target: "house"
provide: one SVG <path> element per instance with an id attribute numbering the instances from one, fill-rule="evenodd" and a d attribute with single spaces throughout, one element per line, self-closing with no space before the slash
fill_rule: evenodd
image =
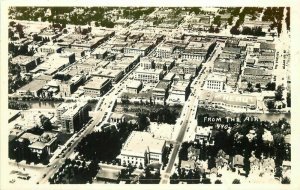
<path id="1" fill-rule="evenodd" d="M 231 158 L 231 167 L 233 168 L 237 167 L 239 168 L 243 168 L 244 164 L 244 157 L 241 155 L 236 155 L 232 157 Z"/>
<path id="2" fill-rule="evenodd" d="M 188 159 L 191 160 L 197 161 L 200 153 L 200 149 L 195 148 L 191 145 L 187 150 L 188 152 Z"/>
<path id="3" fill-rule="evenodd" d="M 282 163 L 282 167 L 284 171 L 291 170 L 291 161 L 284 160 Z"/>
<path id="4" fill-rule="evenodd" d="M 195 160 L 187 160 L 189 161 L 182 160 L 181 163 L 181 169 L 183 169 L 183 167 L 186 171 L 193 170 L 197 167 L 196 164 Z"/>
<path id="5" fill-rule="evenodd" d="M 115 124 L 121 123 L 125 121 L 125 115 L 121 113 L 117 113 L 113 112 L 113 114 L 112 112 L 109 119 L 110 123 L 117 123 Z"/>
<path id="6" fill-rule="evenodd" d="M 265 158 L 267 159 L 263 159 L 261 162 L 261 167 L 265 173 L 272 174 L 274 174 L 275 170 L 275 163 L 274 159 L 270 158 Z"/>
<path id="7" fill-rule="evenodd" d="M 258 171 L 260 167 L 260 162 L 258 158 L 256 158 L 253 154 L 249 159 L 250 165 L 251 170 L 250 168 L 250 170 L 251 172 Z"/>
<path id="8" fill-rule="evenodd" d="M 227 167 L 228 165 L 229 156 L 227 154 L 227 157 L 223 158 L 224 157 L 220 157 L 216 158 L 215 162 L 216 164 L 216 168 L 219 169 L 224 168 L 222 167 Z"/>
<path id="9" fill-rule="evenodd" d="M 197 126 L 195 136 L 195 141 L 197 141 L 201 143 L 202 144 L 203 142 L 207 142 L 209 141 L 212 129 L 212 126 L 205 127 L 199 126 Z"/>

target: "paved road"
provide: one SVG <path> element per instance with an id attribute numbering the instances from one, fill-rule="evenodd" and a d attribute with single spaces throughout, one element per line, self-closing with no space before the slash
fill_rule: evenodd
<path id="1" fill-rule="evenodd" d="M 193 110 L 194 105 L 198 103 L 198 99 L 196 97 L 197 94 L 201 88 L 194 88 L 194 92 L 193 90 L 194 95 L 190 95 L 183 108 L 182 114 L 180 120 L 183 121 L 180 127 L 181 127 L 175 142 L 173 142 L 174 146 L 171 154 L 169 162 L 167 166 L 164 174 L 162 175 L 160 183 L 163 184 L 168 184 L 169 182 L 169 178 L 170 176 L 175 163 L 176 158 L 178 154 L 179 150 L 184 138 L 185 134 L 187 131 L 187 127 L 190 121 L 194 119 L 195 119 L 196 110 Z M 202 84 L 208 72 L 207 71 L 205 75 L 204 73 L 203 75 L 204 67 L 213 69 L 213 63 L 220 53 L 221 51 L 221 46 L 217 44 L 216 48 L 216 52 L 213 54 L 211 56 L 206 63 L 202 64 L 204 65 L 198 75 L 192 83 L 190 87 L 199 86 Z"/>

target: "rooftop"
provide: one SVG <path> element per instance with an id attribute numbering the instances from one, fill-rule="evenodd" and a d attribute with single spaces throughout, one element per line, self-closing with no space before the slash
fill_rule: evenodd
<path id="1" fill-rule="evenodd" d="M 15 57 L 11 60 L 12 65 L 13 64 L 25 65 L 32 61 L 37 59 L 39 57 L 31 56 L 19 55 Z"/>
<path id="2" fill-rule="evenodd" d="M 100 77 L 92 77 L 84 86 L 84 88 L 94 89 L 98 89 L 100 90 L 103 85 L 109 81 L 109 79 L 108 78 Z"/>
<path id="3" fill-rule="evenodd" d="M 255 105 L 257 104 L 257 100 L 255 96 L 247 95 L 236 94 L 228 93 L 215 93 L 213 99 L 213 101 L 218 102 L 223 102 L 227 104 L 234 105 L 239 105 L 244 106 L 251 105 Z"/>
<path id="4" fill-rule="evenodd" d="M 133 131 L 127 139 L 122 149 L 121 153 L 123 154 L 130 155 L 135 154 L 133 155 L 138 155 L 142 157 L 144 157 L 146 151 L 152 152 L 155 153 L 159 153 L 161 154 L 165 144 L 165 141 L 163 140 L 154 139 L 150 133 L 146 132 Z"/>
<path id="5" fill-rule="evenodd" d="M 214 73 L 210 73 L 207 77 L 207 79 L 205 80 L 210 81 L 215 81 L 226 82 L 226 76 L 222 74 Z"/>
<path id="6" fill-rule="evenodd" d="M 132 80 L 128 82 L 127 88 L 134 88 L 135 89 L 142 85 L 142 82 L 140 81 Z"/>
<path id="7" fill-rule="evenodd" d="M 156 74 L 159 74 L 163 72 L 163 69 L 144 69 L 139 67 L 139 68 L 134 71 L 134 72 L 139 73 Z"/>

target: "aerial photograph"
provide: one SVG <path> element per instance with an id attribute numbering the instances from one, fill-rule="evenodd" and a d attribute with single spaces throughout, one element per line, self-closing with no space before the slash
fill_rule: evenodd
<path id="1" fill-rule="evenodd" d="M 83 7 L 65 7 L 9 6 L 8 11 L 8 21 L 3 27 L 8 33 L 8 74 L 8 115 L 6 128 L 8 135 L 8 159 L 6 177 L 8 185 L 69 184 L 287 184 L 291 184 L 291 78 L 290 55 L 290 7 L 101 7 L 97 6 Z"/>

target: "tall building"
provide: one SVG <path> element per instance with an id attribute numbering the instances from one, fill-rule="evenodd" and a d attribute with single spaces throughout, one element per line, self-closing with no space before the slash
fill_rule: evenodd
<path id="1" fill-rule="evenodd" d="M 123 147 L 119 156 L 117 157 L 120 159 L 122 164 L 129 164 L 129 163 L 134 166 L 140 167 L 140 166 L 144 167 L 148 164 L 155 163 L 162 163 L 162 161 L 164 154 L 166 142 L 165 140 L 154 139 L 151 133 L 145 132 L 133 131 L 127 139 Z"/>
<path id="2" fill-rule="evenodd" d="M 210 73 L 206 79 L 206 83 L 204 84 L 206 84 L 205 88 L 210 90 L 219 91 L 223 91 L 225 86 L 226 80 L 226 76 L 224 75 L 214 73 Z"/>
<path id="3" fill-rule="evenodd" d="M 63 132 L 64 131 L 68 133 L 73 133 L 81 129 L 84 123 L 86 123 L 89 119 L 89 114 L 90 108 L 86 102 L 82 102 L 74 105 L 73 109 L 66 109 L 66 110 L 60 117 L 60 121 Z"/>
<path id="4" fill-rule="evenodd" d="M 163 76 L 163 70 L 161 69 L 147 69 L 138 68 L 138 69 L 134 71 L 134 80 L 136 80 L 148 83 L 150 82 L 154 83 L 159 82 L 160 78 L 161 80 Z"/>

